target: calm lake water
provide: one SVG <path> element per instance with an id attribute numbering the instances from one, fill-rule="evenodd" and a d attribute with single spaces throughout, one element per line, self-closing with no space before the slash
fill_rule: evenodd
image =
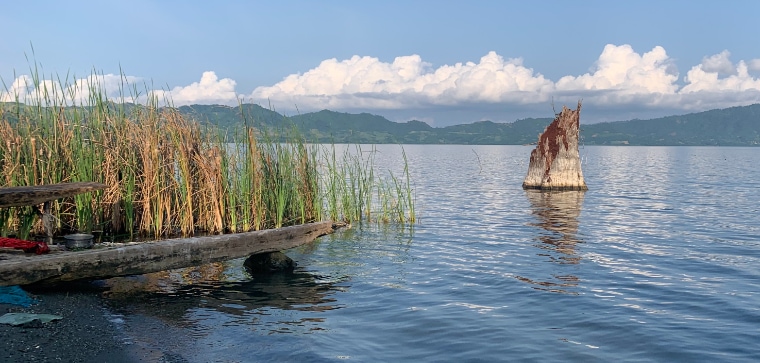
<path id="1" fill-rule="evenodd" d="M 332 361 L 376 362 L 553 361 L 695 361 L 748 362 L 760 360 L 760 170 L 757 166 L 759 148 L 683 147 L 583 147 L 580 151 L 589 192 L 529 193 L 521 188 L 532 146 L 425 146 L 405 145 L 416 194 L 419 222 L 413 228 L 358 226 L 321 239 L 312 245 L 287 252 L 300 265 L 293 275 L 253 279 L 243 271 L 242 260 L 169 273 L 112 280 L 107 297 L 108 311 L 124 334 L 125 345 L 153 349 L 156 361 L 191 362 L 309 362 Z M 401 171 L 401 146 L 380 145 L 376 159 L 379 169 Z"/>

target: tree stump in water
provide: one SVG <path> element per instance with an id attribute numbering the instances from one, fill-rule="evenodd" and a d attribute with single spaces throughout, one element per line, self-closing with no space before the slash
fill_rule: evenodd
<path id="1" fill-rule="evenodd" d="M 579 117 L 582 103 L 579 101 L 576 110 L 567 109 L 566 105 L 549 126 L 539 136 L 537 146 L 531 153 L 528 173 L 522 185 L 524 189 L 555 190 L 588 190 L 582 172 L 578 148 L 579 132 Z"/>

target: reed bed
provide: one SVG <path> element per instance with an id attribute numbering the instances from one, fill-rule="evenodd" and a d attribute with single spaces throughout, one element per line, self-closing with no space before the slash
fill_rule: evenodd
<path id="1" fill-rule="evenodd" d="M 57 221 L 57 234 L 73 232 L 97 232 L 109 238 L 156 238 L 251 231 L 328 219 L 353 223 L 375 222 L 408 224 L 415 222 L 413 191 L 407 167 L 400 178 L 389 174 L 379 177 L 374 165 L 374 150 L 337 153 L 335 145 L 310 144 L 294 130 L 262 130 L 250 126 L 251 120 L 241 119 L 242 127 L 232 134 L 188 119 L 171 107 L 159 107 L 159 100 L 151 97 L 143 104 L 110 101 L 94 82 L 80 89 L 64 80 L 53 86 L 40 80 L 35 68 L 33 72 L 34 97 L 0 104 L 0 187 L 42 185 L 66 182 L 91 181 L 107 184 L 105 190 L 56 201 L 51 210 Z M 41 232 L 42 227 L 32 207 L 0 209 L 0 235 L 26 236 Z M 78 93 L 87 90 L 88 98 L 81 102 Z"/>

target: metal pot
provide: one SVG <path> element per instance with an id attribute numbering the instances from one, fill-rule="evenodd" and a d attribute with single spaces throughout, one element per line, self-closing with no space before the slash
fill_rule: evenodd
<path id="1" fill-rule="evenodd" d="M 66 249 L 87 248 L 91 248 L 93 245 L 93 234 L 78 233 L 74 234 L 65 235 L 64 238 L 66 241 Z"/>

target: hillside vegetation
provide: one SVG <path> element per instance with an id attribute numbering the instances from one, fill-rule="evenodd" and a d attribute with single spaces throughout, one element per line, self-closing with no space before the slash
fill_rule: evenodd
<path id="1" fill-rule="evenodd" d="M 245 123 L 274 130 L 297 128 L 311 142 L 380 144 L 385 143 L 420 144 L 526 144 L 535 143 L 538 135 L 551 122 L 551 118 L 533 118 L 518 120 L 511 123 L 498 123 L 486 121 L 436 128 L 420 121 L 412 121 L 400 123 L 390 121 L 383 117 L 366 113 L 354 114 L 337 112 L 326 110 L 287 117 L 254 104 L 245 104 L 239 107 L 211 105 L 180 106 L 180 112 L 191 116 L 202 122 L 206 122 L 227 128 L 239 127 Z M 584 145 L 695 145 L 760 146 L 760 104 L 720 109 L 696 113 L 645 120 L 634 120 L 581 125 L 581 138 Z"/>
<path id="2" fill-rule="evenodd" d="M 180 114 L 204 124 L 214 125 L 226 130 L 229 135 L 233 135 L 248 126 L 267 131 L 272 137 L 297 130 L 308 142 L 323 143 L 382 144 L 387 143 L 412 144 L 528 144 L 537 142 L 537 136 L 551 122 L 551 118 L 528 118 L 509 123 L 499 123 L 484 121 L 437 128 L 420 121 L 393 122 L 381 116 L 365 113 L 353 114 L 325 110 L 286 117 L 279 113 L 255 104 L 243 104 L 236 107 L 217 105 L 200 105 L 182 106 L 178 108 Z M 760 146 L 760 104 L 749 105 L 646 120 L 634 120 L 581 125 L 581 142 L 586 145 L 661 145 L 666 146 L 685 145 Z"/>

